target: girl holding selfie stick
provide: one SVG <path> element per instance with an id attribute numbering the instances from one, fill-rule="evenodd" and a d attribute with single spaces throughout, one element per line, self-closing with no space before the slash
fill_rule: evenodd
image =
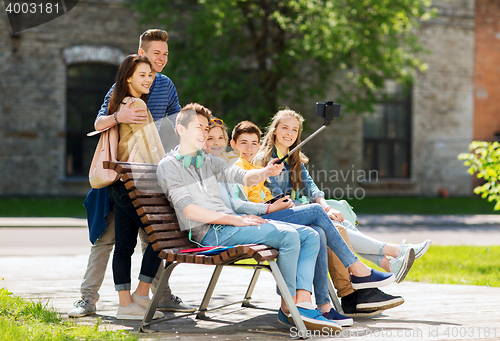
<path id="1" fill-rule="evenodd" d="M 345 228 L 354 251 L 364 258 L 376 264 L 388 272 L 393 272 L 396 276 L 396 282 L 401 282 L 406 276 L 414 260 L 422 256 L 430 246 L 431 241 L 427 240 L 420 244 L 406 244 L 402 243 L 399 245 L 382 242 L 365 235 L 350 223 L 344 219 L 344 215 L 339 211 L 329 206 L 324 197 L 324 193 L 316 185 L 305 167 L 308 159 L 299 149 L 287 158 L 284 162 L 284 169 L 278 176 L 269 178 L 267 185 L 274 196 L 281 194 L 290 195 L 291 199 L 298 205 L 303 204 L 298 198 L 306 197 L 310 203 L 319 203 L 334 222 Z M 304 118 L 293 110 L 281 110 L 274 116 L 266 133 L 261 147 L 255 159 L 254 163 L 258 165 L 266 164 L 270 159 L 281 158 L 300 143 L 300 137 L 303 127 Z"/>

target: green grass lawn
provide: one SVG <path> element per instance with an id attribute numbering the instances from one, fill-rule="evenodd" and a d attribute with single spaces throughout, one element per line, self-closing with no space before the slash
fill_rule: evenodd
<path id="1" fill-rule="evenodd" d="M 476 196 L 472 197 L 457 197 L 447 198 L 425 197 L 367 197 L 361 200 L 346 200 L 353 206 L 354 210 L 357 214 L 448 214 L 500 214 L 500 212 L 493 209 L 495 204 L 479 197 Z"/>
<path id="2" fill-rule="evenodd" d="M 427 253 L 422 257 L 415 261 L 405 280 L 410 281 L 449 284 L 480 285 L 481 286 L 500 287 L 500 246 L 431 246 Z M 370 262 L 364 261 L 369 266 L 380 269 Z"/>
<path id="3" fill-rule="evenodd" d="M 348 200 L 357 214 L 500 214 L 500 212 L 493 210 L 494 204 L 478 197 L 460 197 L 444 199 L 440 198 L 402 197 L 367 197 L 361 200 Z M 20 198 L 0 197 L 0 217 L 85 217 L 86 215 L 83 205 L 84 198 Z"/>
<path id="4" fill-rule="evenodd" d="M 99 325 L 99 321 L 93 325 L 79 325 L 70 321 L 63 321 L 55 310 L 48 308 L 38 301 L 30 301 L 17 297 L 12 296 L 4 287 L 0 291 L 0 340 L 4 341 L 33 340 L 39 341 L 94 340 L 127 341 L 138 340 L 137 336 L 125 331 L 114 331 L 106 330 Z"/>
<path id="5" fill-rule="evenodd" d="M 86 217 L 85 209 L 83 206 L 84 197 L 80 198 L 22 198 L 0 197 L 0 216 L 3 217 L 78 217 L 82 218 Z"/>

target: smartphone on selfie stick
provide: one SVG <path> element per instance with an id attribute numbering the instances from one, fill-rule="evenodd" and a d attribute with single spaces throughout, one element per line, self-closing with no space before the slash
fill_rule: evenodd
<path id="1" fill-rule="evenodd" d="M 316 131 L 289 152 L 274 164 L 279 164 L 283 162 L 287 158 L 315 136 L 324 129 L 335 119 L 340 117 L 340 104 L 336 103 L 332 101 L 327 101 L 323 103 L 319 102 L 316 102 L 316 116 L 324 118 L 324 122 L 322 126 Z"/>

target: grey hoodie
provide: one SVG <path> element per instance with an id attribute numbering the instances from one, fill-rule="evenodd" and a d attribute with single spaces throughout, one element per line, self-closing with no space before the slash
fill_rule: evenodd
<path id="1" fill-rule="evenodd" d="M 188 205 L 193 204 L 214 211 L 227 214 L 235 214 L 235 212 L 226 206 L 220 196 L 219 191 L 218 182 L 225 183 L 243 183 L 243 178 L 247 171 L 228 163 L 222 159 L 206 154 L 201 168 L 197 169 L 193 163 L 186 168 L 183 164 L 183 160 L 177 160 L 175 156 L 175 152 L 171 151 L 159 162 L 157 170 L 158 183 L 165 193 L 166 196 L 175 210 L 180 226 L 181 230 L 191 230 L 192 236 L 195 241 L 200 242 L 204 237 L 208 231 L 210 224 L 187 219 L 182 212 Z"/>

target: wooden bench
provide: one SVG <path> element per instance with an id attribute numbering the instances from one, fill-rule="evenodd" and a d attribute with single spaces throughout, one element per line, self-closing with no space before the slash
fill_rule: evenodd
<path id="1" fill-rule="evenodd" d="M 156 319 L 154 323 L 165 321 L 196 314 L 198 318 L 206 318 L 206 312 L 226 307 L 230 305 L 241 303 L 243 307 L 254 307 L 250 302 L 253 291 L 261 271 L 266 270 L 271 272 L 291 313 L 297 327 L 300 331 L 300 335 L 307 335 L 306 329 L 276 263 L 276 259 L 279 254 L 277 250 L 265 245 L 239 245 L 217 255 L 211 256 L 199 255 L 195 253 L 180 253 L 180 251 L 198 247 L 189 240 L 187 232 L 180 229 L 175 212 L 157 183 L 156 172 L 157 166 L 152 164 L 142 164 L 122 162 L 104 162 L 104 168 L 113 169 L 118 173 L 122 174 L 122 178 L 142 222 L 147 225 L 145 229 L 154 250 L 160 252 L 159 257 L 166 260 L 166 262 L 149 307 L 140 327 L 140 331 L 146 331 L 146 327 L 151 324 L 153 316 L 172 271 L 178 264 L 185 263 L 214 265 L 215 269 L 202 301 L 197 311 L 168 318 Z M 230 266 L 249 267 L 255 270 L 243 299 L 235 302 L 208 309 L 208 305 L 222 270 L 224 266 Z M 340 307 L 339 303 L 332 285 L 329 285 L 330 294 L 336 306 Z M 257 264 L 244 264 L 236 262 L 247 259 L 254 259 Z"/>

